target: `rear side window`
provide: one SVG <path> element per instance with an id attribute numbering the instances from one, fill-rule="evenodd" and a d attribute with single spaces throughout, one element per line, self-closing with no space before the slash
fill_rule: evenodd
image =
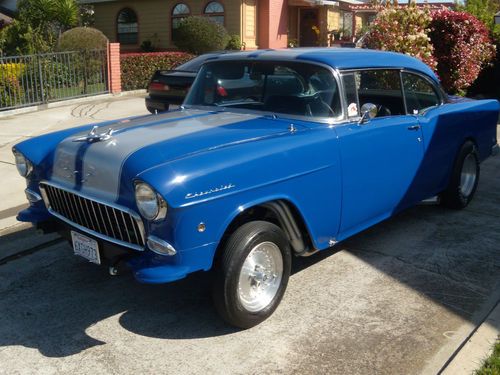
<path id="1" fill-rule="evenodd" d="M 344 75 L 344 86 L 346 90 L 346 95 L 349 116 L 359 116 L 363 105 L 367 103 L 376 104 L 378 111 L 377 117 L 382 117 L 400 115 L 406 115 L 399 71 L 395 70 L 367 70 L 351 73 Z"/>
<path id="2" fill-rule="evenodd" d="M 402 77 L 406 101 L 408 113 L 411 114 L 417 114 L 426 109 L 440 104 L 440 99 L 431 83 L 419 76 L 411 73 L 403 72 Z"/>

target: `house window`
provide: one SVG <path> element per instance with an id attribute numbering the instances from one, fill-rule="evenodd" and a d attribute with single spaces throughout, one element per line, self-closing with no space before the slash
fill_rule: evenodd
<path id="1" fill-rule="evenodd" d="M 136 14 L 131 8 L 126 8 L 121 10 L 118 14 L 117 19 L 117 38 L 119 43 L 126 45 L 138 44 L 138 19 Z"/>
<path id="2" fill-rule="evenodd" d="M 340 13 L 339 24 L 342 35 L 343 38 L 347 39 L 352 37 L 353 27 L 353 13 L 349 11 L 341 11 Z"/>
<path id="3" fill-rule="evenodd" d="M 179 3 L 173 8 L 171 16 L 171 24 L 172 40 L 176 40 L 176 30 L 184 19 L 190 15 L 190 11 L 189 7 L 185 4 L 183 3 Z"/>
<path id="4" fill-rule="evenodd" d="M 214 1 L 212 1 L 207 4 L 204 10 L 204 14 L 210 18 L 212 20 L 222 25 L 224 25 L 224 8 L 222 4 L 218 2 Z"/>

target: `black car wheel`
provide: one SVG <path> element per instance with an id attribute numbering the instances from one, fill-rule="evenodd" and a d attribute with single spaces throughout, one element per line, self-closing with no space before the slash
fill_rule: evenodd
<path id="1" fill-rule="evenodd" d="M 279 304 L 284 294 L 289 278 L 291 266 L 291 253 L 289 244 L 282 230 L 277 226 L 271 223 L 262 221 L 255 221 L 243 225 L 231 235 L 224 248 L 220 263 L 216 267 L 216 276 L 214 284 L 214 300 L 216 308 L 225 321 L 234 326 L 241 328 L 250 328 L 262 322 L 272 314 Z"/>
<path id="2" fill-rule="evenodd" d="M 455 209 L 461 209 L 466 207 L 472 199 L 477 188 L 480 174 L 480 168 L 478 152 L 474 143 L 470 141 L 466 141 L 462 146 L 455 161 L 448 187 L 441 195 L 441 203 L 447 207 Z"/>

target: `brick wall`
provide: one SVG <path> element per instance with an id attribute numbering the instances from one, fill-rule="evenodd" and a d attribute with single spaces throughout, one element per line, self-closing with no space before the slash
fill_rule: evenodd
<path id="1" fill-rule="evenodd" d="M 259 5 L 259 31 L 258 40 L 259 48 L 287 48 L 288 5 L 286 0 L 260 0 Z"/>
<path id="2" fill-rule="evenodd" d="M 120 43 L 108 43 L 108 87 L 110 92 L 114 94 L 121 92 L 121 78 L 120 55 Z"/>

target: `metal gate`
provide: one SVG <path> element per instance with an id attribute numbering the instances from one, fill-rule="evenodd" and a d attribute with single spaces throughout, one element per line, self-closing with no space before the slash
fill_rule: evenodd
<path id="1" fill-rule="evenodd" d="M 22 56 L 0 57 L 0 111 L 51 102 L 100 94 L 108 92 L 108 79 L 107 50 L 101 50 L 61 52 Z"/>

